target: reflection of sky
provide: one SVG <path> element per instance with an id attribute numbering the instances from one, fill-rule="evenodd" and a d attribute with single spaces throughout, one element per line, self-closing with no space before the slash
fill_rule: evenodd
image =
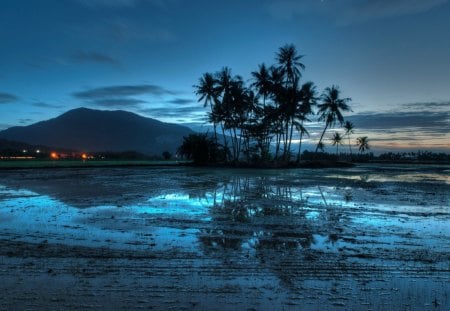
<path id="1" fill-rule="evenodd" d="M 50 241 L 78 245 L 122 247 L 151 247 L 157 249 L 175 247 L 192 249 L 196 247 L 196 236 L 202 228 L 228 228 L 231 220 L 243 226 L 240 230 L 251 232 L 243 238 L 241 247 L 256 245 L 259 232 L 268 231 L 269 237 L 275 225 L 278 231 L 286 225 L 308 228 L 316 236 L 312 247 L 330 247 L 330 242 L 323 238 L 338 227 L 343 227 L 343 234 L 356 235 L 363 231 L 376 232 L 377 236 L 372 238 L 386 244 L 394 244 L 407 240 L 399 234 L 424 235 L 428 237 L 427 244 L 440 244 L 441 237 L 450 235 L 448 223 L 448 206 L 429 202 L 425 205 L 410 204 L 393 200 L 401 194 L 390 193 L 391 202 L 379 198 L 374 191 L 361 188 L 326 186 L 291 186 L 287 183 L 278 184 L 283 181 L 270 172 L 269 178 L 263 180 L 254 176 L 248 182 L 236 183 L 246 187 L 240 188 L 225 184 L 214 190 L 205 191 L 201 196 L 193 196 L 180 191 L 153 196 L 138 203 L 129 204 L 92 206 L 81 210 L 63 202 L 63 198 L 58 199 L 23 189 L 15 190 L 0 186 L 0 235 L 38 242 L 44 237 Z M 358 180 L 363 185 L 371 181 L 407 181 L 408 184 L 421 181 L 425 176 L 437 183 L 447 182 L 448 172 L 440 174 L 423 173 L 383 174 L 370 174 L 363 181 L 356 168 L 339 175 L 328 174 L 327 178 Z M 243 208 L 247 209 L 244 220 L 231 217 L 226 213 L 236 213 Z M 288 213 L 266 215 L 265 208 L 286 209 Z M 231 209 L 223 208 L 227 202 L 233 202 Z M 290 180 L 294 178 L 290 170 L 285 178 Z M 295 233 L 296 229 L 286 229 L 288 234 Z M 312 172 L 304 171 L 301 176 Z M 295 239 L 295 234 L 287 238 Z M 351 194 L 347 200 L 345 194 Z M 338 241 L 336 245 L 345 245 Z M 360 236 L 361 242 L 366 238 Z M 260 188 L 262 180 L 264 187 Z"/>
<path id="2" fill-rule="evenodd" d="M 38 194 L 25 190 L 11 190 L 1 186 L 0 191 L 0 235 L 6 237 L 32 242 L 41 242 L 44 236 L 49 242 L 99 247 L 107 245 L 114 248 L 135 248 L 140 245 L 145 248 L 151 245 L 153 249 L 172 247 L 189 247 L 193 244 L 192 237 L 196 230 L 192 229 L 183 230 L 166 227 L 145 227 L 146 219 L 138 215 L 143 211 L 134 214 L 128 213 L 114 221 L 127 223 L 134 222 L 137 226 L 127 226 L 125 231 L 120 224 L 117 228 L 114 224 L 108 227 L 105 223 L 107 219 L 101 216 L 106 215 L 122 215 L 124 211 L 136 211 L 136 207 L 97 206 L 87 209 L 78 209 L 65 204 L 48 196 Z M 171 214 L 175 209 L 165 210 L 160 206 L 155 208 L 157 214 L 159 208 L 162 213 Z M 92 222 L 93 219 L 103 224 L 99 225 Z M 151 208 L 143 209 L 148 212 Z"/>

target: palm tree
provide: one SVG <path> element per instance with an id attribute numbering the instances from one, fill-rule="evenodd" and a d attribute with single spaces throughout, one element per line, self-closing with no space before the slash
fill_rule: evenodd
<path id="1" fill-rule="evenodd" d="M 254 81 L 251 85 L 253 87 L 257 90 L 258 94 L 263 96 L 263 107 L 267 106 L 266 105 L 266 99 L 270 93 L 271 85 L 271 79 L 269 70 L 267 68 L 264 63 L 260 65 L 259 66 L 259 70 L 251 73 L 253 77 Z"/>
<path id="2" fill-rule="evenodd" d="M 322 142 L 319 142 L 317 146 L 317 150 L 322 150 L 320 151 L 324 152 L 325 146 L 326 145 Z"/>
<path id="3" fill-rule="evenodd" d="M 339 132 L 335 132 L 331 140 L 332 140 L 332 144 L 333 146 L 336 145 L 336 155 L 338 155 L 338 148 L 341 143 L 342 145 L 342 142 L 343 138 Z"/>
<path id="4" fill-rule="evenodd" d="M 357 146 L 359 147 L 359 151 L 361 152 L 365 152 L 365 151 L 370 149 L 369 146 L 368 142 L 368 138 L 367 136 L 357 137 Z"/>
<path id="5" fill-rule="evenodd" d="M 299 92 L 298 87 L 301 75 L 301 70 L 305 69 L 305 65 L 299 61 L 303 56 L 298 54 L 297 50 L 293 44 L 281 46 L 276 56 L 276 60 L 278 64 L 278 68 L 282 74 L 283 77 L 282 82 L 282 88 L 278 90 L 278 94 L 277 98 L 280 110 L 281 124 L 281 137 L 284 141 L 283 156 L 284 160 L 289 160 L 290 156 L 290 148 L 292 139 L 292 135 L 294 127 L 294 121 L 296 106 L 297 105 Z"/>
<path id="6" fill-rule="evenodd" d="M 319 104 L 318 107 L 319 121 L 325 121 L 325 126 L 320 138 L 318 144 L 316 148 L 316 153 L 319 148 L 319 143 L 322 142 L 323 137 L 328 127 L 334 127 L 337 121 L 342 125 L 344 119 L 342 113 L 344 111 L 351 111 L 350 106 L 347 104 L 352 100 L 349 98 L 340 98 L 340 91 L 337 86 L 333 85 L 331 88 L 327 87 L 322 95 L 322 104 Z"/>
<path id="7" fill-rule="evenodd" d="M 214 110 L 214 106 L 217 101 L 218 93 L 216 85 L 216 81 L 211 73 L 204 73 L 202 77 L 199 80 L 199 84 L 194 86 L 195 90 L 196 88 L 195 94 L 199 97 L 198 101 L 204 101 L 204 107 L 209 106 L 212 114 Z M 215 142 L 217 145 L 217 132 L 216 127 L 217 123 L 213 121 L 214 131 Z"/>
<path id="8" fill-rule="evenodd" d="M 310 121 L 307 116 L 314 113 L 312 109 L 317 102 L 317 95 L 316 88 L 312 82 L 308 82 L 303 84 L 300 92 L 301 101 L 296 112 L 296 118 L 301 121 L 295 125 L 299 133 L 299 146 L 298 150 L 297 161 L 301 161 L 301 149 L 303 134 L 310 135 L 304 126 L 304 121 Z"/>
<path id="9" fill-rule="evenodd" d="M 301 76 L 301 70 L 305 70 L 305 65 L 299 61 L 304 55 L 299 55 L 294 45 L 292 44 L 287 44 L 279 49 L 276 58 L 280 68 L 285 76 L 286 85 L 292 85 L 297 82 Z"/>
<path id="10" fill-rule="evenodd" d="M 350 154 L 350 156 L 352 156 L 352 152 L 350 140 L 350 135 L 354 133 L 354 124 L 352 122 L 348 121 L 347 120 L 344 124 L 345 134 L 348 138 L 348 143 Z"/>

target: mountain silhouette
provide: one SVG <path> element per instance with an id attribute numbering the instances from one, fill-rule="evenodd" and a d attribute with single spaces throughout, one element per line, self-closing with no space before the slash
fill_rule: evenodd
<path id="1" fill-rule="evenodd" d="M 84 108 L 78 108 L 69 111 L 55 118 L 40 122 L 27 126 L 15 126 L 0 132 L 0 138 L 36 145 L 43 145 L 56 148 L 63 148 L 87 152 L 97 152 L 108 151 L 113 152 L 134 151 L 150 155 L 160 155 L 164 151 L 175 152 L 182 142 L 184 137 L 194 132 L 187 127 L 179 125 L 166 123 L 125 111 L 107 111 Z"/>

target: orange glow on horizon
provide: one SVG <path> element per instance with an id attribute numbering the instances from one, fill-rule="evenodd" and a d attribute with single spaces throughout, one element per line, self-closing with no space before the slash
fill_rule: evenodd
<path id="1" fill-rule="evenodd" d="M 84 152 L 81 156 L 82 159 L 84 160 L 88 159 L 87 153 L 86 155 Z"/>
<path id="2" fill-rule="evenodd" d="M 58 159 L 59 157 L 57 153 L 55 152 L 51 152 L 50 156 L 52 160 L 53 159 Z"/>

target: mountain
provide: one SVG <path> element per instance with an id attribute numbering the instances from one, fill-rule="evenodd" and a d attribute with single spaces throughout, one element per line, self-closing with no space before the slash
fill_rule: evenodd
<path id="1" fill-rule="evenodd" d="M 87 152 L 96 152 L 109 151 L 113 152 L 134 151 L 150 155 L 160 155 L 164 151 L 175 152 L 182 142 L 183 137 L 194 132 L 187 127 L 174 124 L 164 123 L 154 119 L 143 117 L 127 111 L 106 111 L 83 108 L 77 108 L 69 111 L 53 119 L 36 123 L 28 126 L 22 126 L 12 127 L 0 132 L 0 138 L 35 145 L 43 145 L 55 148 L 63 148 Z"/>

